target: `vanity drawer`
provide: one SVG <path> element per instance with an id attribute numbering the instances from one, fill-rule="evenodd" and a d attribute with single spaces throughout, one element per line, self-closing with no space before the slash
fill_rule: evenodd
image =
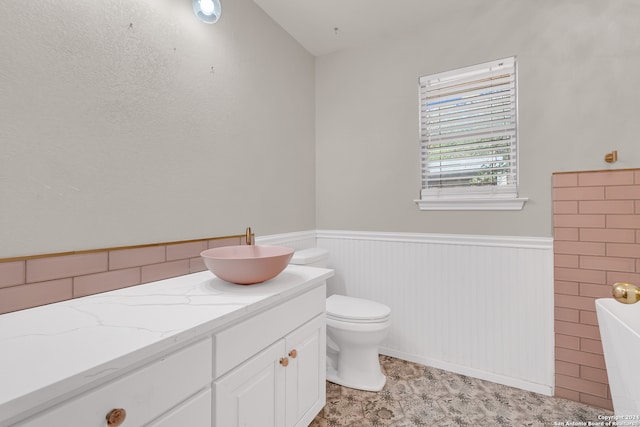
<path id="1" fill-rule="evenodd" d="M 218 378 L 252 356 L 275 342 L 304 323 L 318 315 L 325 312 L 326 298 L 326 286 L 323 285 L 248 319 L 227 329 L 215 334 L 215 361 L 214 378 Z"/>
<path id="2" fill-rule="evenodd" d="M 114 408 L 124 408 L 127 416 L 121 427 L 136 427 L 143 426 L 204 388 L 212 381 L 212 341 L 208 338 L 184 349 L 168 355 L 126 375 L 33 417 L 16 425 L 22 427 L 49 427 L 59 425 L 70 427 L 104 427 L 106 423 L 106 415 Z"/>
<path id="3" fill-rule="evenodd" d="M 178 426 L 193 427 L 212 427 L 212 390 L 209 388 L 193 397 L 161 417 L 161 418 L 148 425 L 148 427 L 174 427 Z M 125 423 L 122 427 L 126 427 Z"/>

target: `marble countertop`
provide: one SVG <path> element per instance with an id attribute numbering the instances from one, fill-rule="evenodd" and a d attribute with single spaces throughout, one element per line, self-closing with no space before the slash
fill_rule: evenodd
<path id="1" fill-rule="evenodd" d="M 201 272 L 7 314 L 0 315 L 0 427 L 18 416 L 44 404 L 54 403 L 67 397 L 71 393 L 106 379 L 119 370 L 147 360 L 157 354 L 233 323 L 257 311 L 317 286 L 333 275 L 333 270 L 291 265 L 275 278 L 264 283 L 248 286 L 235 285 L 221 280 L 208 271 Z"/>

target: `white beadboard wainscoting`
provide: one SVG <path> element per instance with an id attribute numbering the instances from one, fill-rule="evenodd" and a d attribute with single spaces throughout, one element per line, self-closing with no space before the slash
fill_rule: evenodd
<path id="1" fill-rule="evenodd" d="M 393 324 L 389 336 L 382 345 L 381 352 L 391 356 L 547 395 L 553 395 L 554 376 L 553 281 L 553 239 L 549 238 L 362 232 L 317 230 L 317 246 L 330 250 L 329 266 L 335 269 L 335 276 L 328 281 L 328 292 L 369 299 L 385 303 L 391 307 Z"/>

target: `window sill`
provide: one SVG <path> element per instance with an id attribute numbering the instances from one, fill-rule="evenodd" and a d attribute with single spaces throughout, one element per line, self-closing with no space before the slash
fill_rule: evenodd
<path id="1" fill-rule="evenodd" d="M 434 211 L 441 210 L 522 210 L 524 205 L 528 198 L 475 198 L 471 199 L 437 198 L 439 199 L 415 200 L 420 210 L 430 210 Z"/>

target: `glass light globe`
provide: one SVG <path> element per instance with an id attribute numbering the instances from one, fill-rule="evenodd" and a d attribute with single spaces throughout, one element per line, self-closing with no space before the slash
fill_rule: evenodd
<path id="1" fill-rule="evenodd" d="M 220 17 L 221 13 L 221 5 L 219 0 L 192 0 L 192 4 L 195 15 L 202 21 L 206 23 L 213 23 L 217 22 Z"/>

